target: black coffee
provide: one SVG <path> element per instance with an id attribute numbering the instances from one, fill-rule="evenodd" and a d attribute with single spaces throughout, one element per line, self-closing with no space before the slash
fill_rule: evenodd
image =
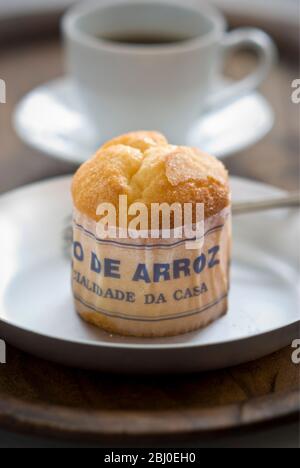
<path id="1" fill-rule="evenodd" d="M 175 44 L 189 39 L 185 37 L 185 38 L 177 36 L 161 35 L 163 34 L 155 35 L 151 34 L 148 35 L 140 33 L 141 34 L 125 34 L 113 36 L 105 37 L 99 37 L 99 39 L 105 40 L 113 43 L 126 44 L 124 45 L 156 46 L 162 45 Z"/>

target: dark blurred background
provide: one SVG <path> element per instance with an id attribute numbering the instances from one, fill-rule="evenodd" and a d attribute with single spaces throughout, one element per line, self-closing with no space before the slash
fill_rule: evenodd
<path id="1" fill-rule="evenodd" d="M 41 158 L 38 152 L 24 145 L 16 136 L 11 123 L 13 111 L 17 103 L 28 91 L 41 84 L 64 74 L 63 53 L 59 28 L 60 17 L 67 6 L 75 2 L 71 0 L 0 0 L 0 77 L 7 82 L 7 104 L 0 107 L 0 193 L 37 180 L 74 171 L 74 166 L 48 158 Z M 243 25 L 257 26 L 269 32 L 275 40 L 279 48 L 280 54 L 279 62 L 272 74 L 262 88 L 263 93 L 275 110 L 276 122 L 274 129 L 265 139 L 250 149 L 226 159 L 226 163 L 230 171 L 234 174 L 248 177 L 267 182 L 291 190 L 298 187 L 299 165 L 299 106 L 291 103 L 291 82 L 300 76 L 299 63 L 299 0 L 214 0 L 226 13 L 231 28 Z M 246 73 L 253 65 L 253 57 L 244 51 L 227 62 L 228 76 L 239 77 Z"/>

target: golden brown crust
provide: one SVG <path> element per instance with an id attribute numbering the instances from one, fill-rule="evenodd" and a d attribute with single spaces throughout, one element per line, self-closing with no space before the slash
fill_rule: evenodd
<path id="1" fill-rule="evenodd" d="M 140 131 L 136 132 L 132 132 L 115 138 L 115 139 L 111 140 L 102 146 L 102 149 L 106 149 L 109 147 L 115 146 L 120 144 L 134 148 L 138 149 L 143 152 L 152 147 L 157 146 L 162 146 L 168 144 L 166 138 L 161 134 L 157 132 L 145 131 Z"/>
<path id="2" fill-rule="evenodd" d="M 72 188 L 73 198 L 75 206 L 79 211 L 93 219 L 98 220 L 96 212 L 100 203 L 109 202 L 118 207 L 119 195 L 127 195 L 129 204 L 137 201 L 145 203 L 148 207 L 152 203 L 204 203 L 206 217 L 211 216 L 219 212 L 230 204 L 230 193 L 228 181 L 228 174 L 222 163 L 212 156 L 206 154 L 195 148 L 184 147 L 169 145 L 167 141 L 161 134 L 153 132 L 136 132 L 119 137 L 104 145 L 91 160 L 82 165 L 75 175 Z"/>

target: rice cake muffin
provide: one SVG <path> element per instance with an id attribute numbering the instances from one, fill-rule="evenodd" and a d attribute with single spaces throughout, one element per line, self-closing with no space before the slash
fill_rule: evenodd
<path id="1" fill-rule="evenodd" d="M 74 207 L 74 224 L 73 289 L 76 310 L 83 319 L 111 333 L 143 337 L 171 336 L 192 331 L 205 326 L 226 313 L 229 284 L 229 268 L 231 253 L 231 201 L 228 174 L 222 163 L 215 158 L 195 148 L 171 145 L 164 136 L 156 132 L 134 132 L 117 138 L 103 145 L 92 159 L 83 164 L 74 176 L 72 188 Z M 133 238 L 100 238 L 97 234 L 97 225 L 102 217 L 99 213 L 99 206 L 104 203 L 112 204 L 116 211 L 116 229 L 120 228 L 119 219 L 119 196 L 127 196 L 128 206 L 139 202 L 148 208 L 150 226 L 151 207 L 155 204 L 192 204 L 192 218 L 196 223 L 197 204 L 204 204 L 204 233 L 203 244 L 197 248 L 187 249 L 186 239 L 173 239 Z M 171 228 L 177 227 L 174 216 L 170 220 Z M 161 217 L 159 227 L 163 228 Z M 133 216 L 128 216 L 129 223 Z"/>

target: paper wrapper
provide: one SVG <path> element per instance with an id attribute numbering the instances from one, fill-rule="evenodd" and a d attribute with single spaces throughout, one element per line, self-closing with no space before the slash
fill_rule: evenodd
<path id="1" fill-rule="evenodd" d="M 102 240 L 96 237 L 96 223 L 75 209 L 74 216 L 73 290 L 76 310 L 83 319 L 111 333 L 131 336 L 152 337 L 171 336 L 186 333 L 206 326 L 227 312 L 229 283 L 229 271 L 231 252 L 231 212 L 229 207 L 205 221 L 205 232 L 203 246 L 196 250 L 186 250 L 186 239 L 146 239 L 110 239 Z M 158 271 L 165 273 L 159 277 Z"/>

